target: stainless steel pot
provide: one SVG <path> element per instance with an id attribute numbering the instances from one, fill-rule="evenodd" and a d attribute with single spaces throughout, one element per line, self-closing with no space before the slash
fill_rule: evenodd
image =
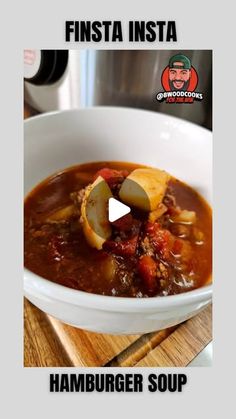
<path id="1" fill-rule="evenodd" d="M 48 50 L 48 54 L 41 50 L 37 55 L 42 57 L 43 65 L 37 63 L 36 70 L 41 70 L 40 75 L 28 71 L 28 66 L 26 62 L 26 74 L 31 76 L 25 82 L 25 100 L 39 111 L 47 111 L 57 109 L 66 109 L 100 105 L 113 106 L 126 106 L 152 110 L 176 116 L 191 121 L 208 128 L 212 129 L 212 51 L 208 50 L 69 50 L 67 54 L 58 53 L 53 55 L 53 62 L 51 51 L 57 50 Z M 156 100 L 156 93 L 163 90 L 161 79 L 162 71 L 168 64 L 170 57 L 180 52 L 190 59 L 192 64 L 197 71 L 199 79 L 197 91 L 203 93 L 204 99 L 190 104 L 177 104 L 161 103 Z M 42 73 L 47 75 L 42 82 Z M 45 70 L 45 66 L 50 67 Z"/>

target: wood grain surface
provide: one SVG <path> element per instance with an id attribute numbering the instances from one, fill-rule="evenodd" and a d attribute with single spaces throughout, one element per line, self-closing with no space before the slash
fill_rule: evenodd
<path id="1" fill-rule="evenodd" d="M 129 336 L 123 335 L 117 336 L 89 332 L 67 325 L 56 319 L 44 313 L 25 299 L 24 338 L 24 367 L 103 367 L 132 367 L 136 366 L 143 367 L 187 366 L 195 357 L 212 339 L 211 310 L 210 306 L 193 318 L 182 324 L 171 328 L 139 336 L 135 335 Z"/>
<path id="2" fill-rule="evenodd" d="M 179 367 L 187 366 L 196 356 L 212 339 L 212 309 L 210 305 L 195 317 L 178 326 L 140 336 L 115 336 L 88 332 L 65 324 L 41 311 L 25 299 L 24 308 L 24 367 L 96 367 L 100 366 L 109 367 Z M 24 118 L 38 114 L 25 104 L 24 109 Z"/>
<path id="3" fill-rule="evenodd" d="M 60 342 L 49 323 L 46 315 L 30 303 L 25 298 L 24 311 L 24 366 L 28 367 L 71 366 L 71 364 L 66 352 Z"/>
<path id="4" fill-rule="evenodd" d="M 182 324 L 153 350 L 148 355 L 135 365 L 139 367 L 159 367 L 185 367 L 197 356 L 212 339 L 212 309 L 211 305 L 196 316 Z"/>
<path id="5" fill-rule="evenodd" d="M 92 366 L 96 367 L 105 365 L 119 353 L 123 351 L 130 345 L 137 340 L 140 336 L 127 336 L 125 335 L 117 336 L 94 333 L 86 331 L 67 325 L 56 319 L 44 313 L 33 305 L 25 298 L 25 305 L 24 352 L 24 366 L 30 367 L 37 366 L 48 367 L 65 366 Z"/>

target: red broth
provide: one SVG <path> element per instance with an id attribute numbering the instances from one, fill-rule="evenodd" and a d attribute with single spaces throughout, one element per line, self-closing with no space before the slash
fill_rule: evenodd
<path id="1" fill-rule="evenodd" d="M 81 190 L 94 180 L 95 173 L 102 168 L 111 168 L 127 174 L 135 169 L 143 166 L 129 163 L 107 162 L 98 162 L 75 166 L 51 176 L 35 187 L 25 200 L 24 213 L 24 259 L 25 267 L 31 271 L 49 280 L 67 287 L 92 293 L 105 295 L 142 298 L 143 297 L 162 296 L 182 293 L 202 286 L 210 279 L 212 268 L 212 216 L 210 207 L 202 197 L 191 187 L 172 177 L 164 201 L 168 207 L 168 211 L 159 218 L 156 223 L 150 224 L 147 220 L 147 214 L 134 210 L 131 218 L 127 218 L 122 226 L 115 224 L 112 238 L 99 250 L 94 249 L 87 243 L 79 220 L 80 216 L 79 212 L 70 214 L 64 219 L 54 222 L 49 222 L 50 215 L 56 211 L 72 205 L 71 193 Z M 193 225 L 185 225 L 172 222 L 170 212 L 178 208 L 195 211 L 197 220 Z M 130 222 L 133 226 L 128 232 Z M 173 197 L 174 202 L 170 202 Z"/>

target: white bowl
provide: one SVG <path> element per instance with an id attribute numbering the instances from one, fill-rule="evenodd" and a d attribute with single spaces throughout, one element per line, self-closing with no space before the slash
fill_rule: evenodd
<path id="1" fill-rule="evenodd" d="M 180 119 L 153 112 L 125 108 L 97 107 L 88 109 L 73 110 L 51 113 L 31 118 L 25 121 L 25 194 L 46 177 L 69 166 L 90 161 L 128 161 L 145 164 L 164 169 L 198 190 L 207 200 L 211 203 L 212 145 L 212 136 L 209 131 Z M 70 325 L 97 332 L 119 334 L 133 334 L 149 332 L 166 328 L 182 322 L 198 313 L 211 301 L 212 289 L 211 284 L 189 292 L 172 296 L 141 299 L 101 296 L 71 289 L 46 280 L 25 269 L 24 280 L 25 296 L 40 309 Z"/>

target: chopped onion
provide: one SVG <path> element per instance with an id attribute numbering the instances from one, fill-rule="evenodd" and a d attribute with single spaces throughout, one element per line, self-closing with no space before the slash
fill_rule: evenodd
<path id="1" fill-rule="evenodd" d="M 150 212 L 149 215 L 148 219 L 150 222 L 154 222 L 159 218 L 167 211 L 167 207 L 162 203 L 160 203 L 157 208 L 153 211 Z"/>
<path id="2" fill-rule="evenodd" d="M 184 210 L 180 210 L 182 211 L 178 214 L 172 217 L 171 220 L 176 223 L 190 224 L 194 224 L 196 221 L 196 214 L 194 211 Z"/>
<path id="3" fill-rule="evenodd" d="M 203 232 L 196 228 L 194 228 L 193 231 L 193 233 L 195 241 L 196 244 L 201 245 L 204 243 L 204 236 Z"/>

